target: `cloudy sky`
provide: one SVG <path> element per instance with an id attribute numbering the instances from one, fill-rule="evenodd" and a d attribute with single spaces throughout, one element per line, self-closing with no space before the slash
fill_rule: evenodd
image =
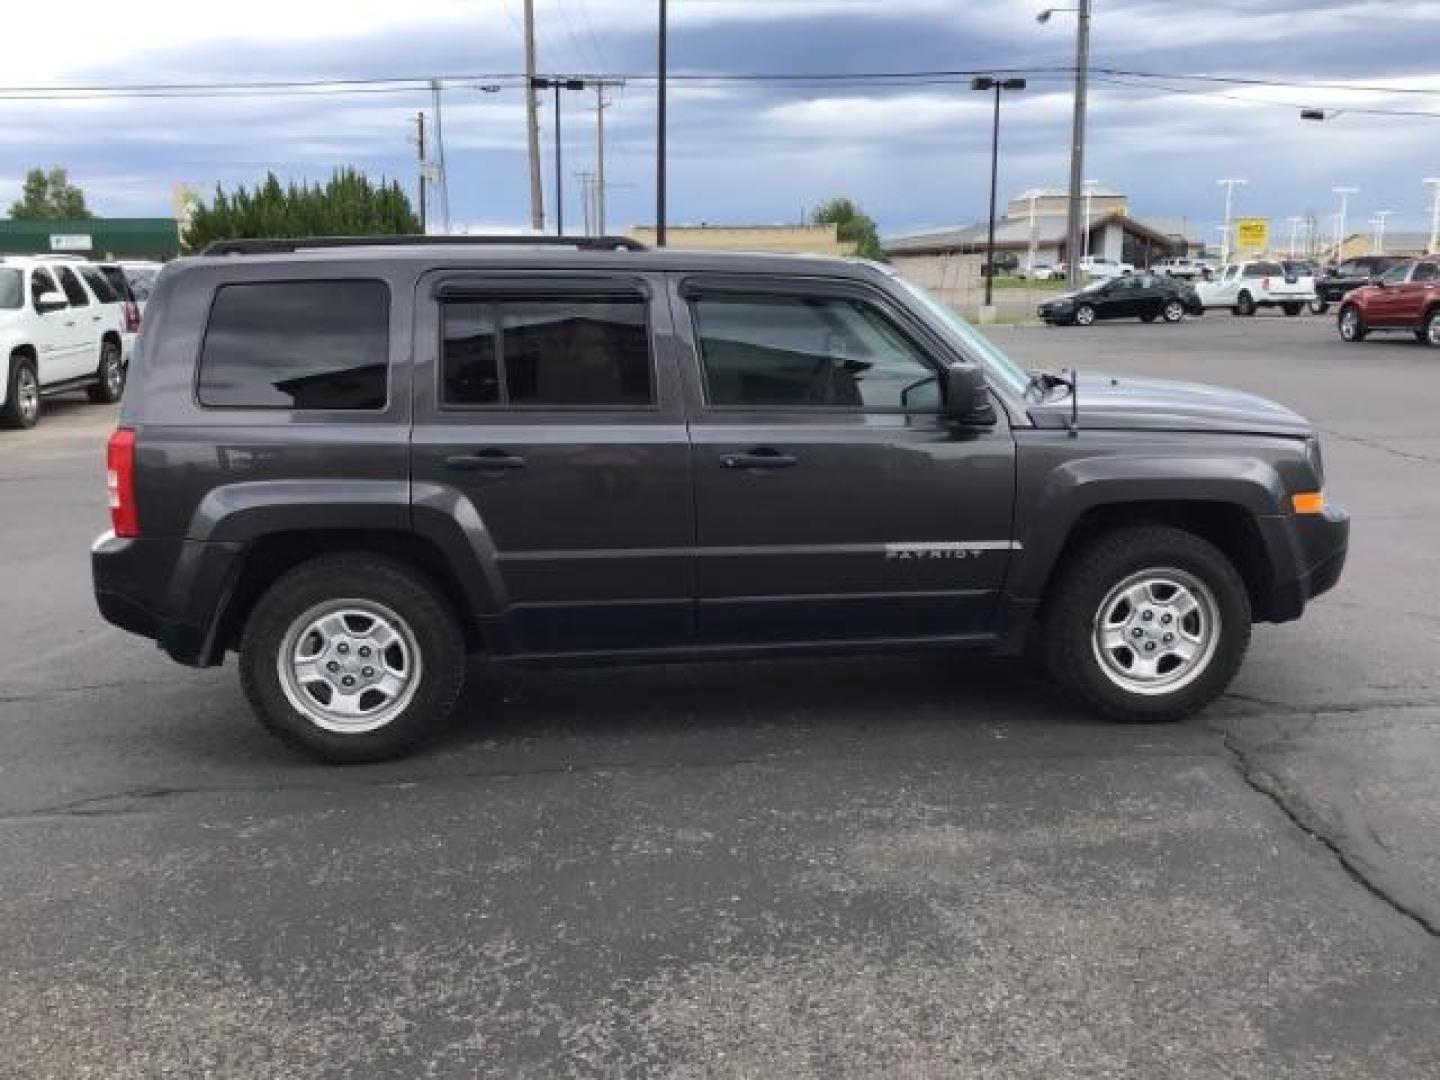
<path id="1" fill-rule="evenodd" d="M 341 163 L 414 183 L 413 113 L 429 104 L 426 91 L 339 93 L 333 84 L 300 95 L 49 99 L 34 87 L 462 76 L 443 95 L 452 218 L 457 223 L 516 226 L 528 223 L 522 94 L 506 76 L 522 71 L 521 0 L 127 0 L 71 0 L 60 9 L 28 4 L 7 13 L 0 95 L 0 210 L 31 165 L 64 164 L 102 215 L 167 214 L 178 181 L 209 191 L 275 171 L 284 178 L 322 178 Z M 1390 229 L 1428 225 L 1426 177 L 1440 174 L 1440 0 L 1096 0 L 1091 54 L 1097 67 L 1164 74 L 1164 79 L 1107 76 L 1093 84 L 1086 177 L 1127 192 L 1139 214 L 1186 216 L 1215 238 L 1224 209 L 1219 177 L 1246 177 L 1237 211 L 1274 216 L 1333 213 L 1336 184 L 1354 185 L 1350 222 L 1391 209 Z M 989 100 L 962 80 L 894 84 L 745 82 L 691 78 L 671 89 L 671 222 L 788 222 L 825 197 L 842 193 L 860 200 L 887 233 L 983 217 L 988 182 Z M 1006 100 L 1002 134 L 1001 193 L 1066 182 L 1071 88 L 1061 69 L 1073 62 L 1074 15 L 1035 22 L 1045 0 L 670 0 L 671 72 L 693 76 L 1024 68 L 1032 71 L 1029 89 Z M 611 227 L 649 221 L 654 201 L 654 0 L 536 0 L 540 71 L 632 75 L 607 114 Z M 564 128 L 566 173 L 593 167 L 593 95 L 569 93 Z M 1176 78 L 1195 73 L 1305 83 L 1309 88 L 1210 83 Z M 543 116 L 547 199 L 553 199 L 549 102 Z M 1300 121 L 1300 105 L 1341 111 L 1323 124 Z M 567 218 L 578 223 L 578 182 L 566 175 Z M 481 82 L 501 82 L 499 93 L 482 93 Z"/>

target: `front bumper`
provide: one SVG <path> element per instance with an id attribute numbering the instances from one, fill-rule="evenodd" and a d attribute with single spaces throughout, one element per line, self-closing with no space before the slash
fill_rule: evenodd
<path id="1" fill-rule="evenodd" d="M 1343 509 L 1331 506 L 1319 515 L 1299 515 L 1269 520 L 1285 523 L 1297 573 L 1289 579 L 1276 582 L 1264 611 L 1258 613 L 1265 621 L 1282 622 L 1299 618 L 1307 603 L 1334 587 L 1341 576 L 1348 552 L 1350 517 Z"/>

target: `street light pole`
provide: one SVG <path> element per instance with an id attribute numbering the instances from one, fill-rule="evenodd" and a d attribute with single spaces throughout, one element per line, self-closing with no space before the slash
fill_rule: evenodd
<path id="1" fill-rule="evenodd" d="M 1337 263 L 1342 260 L 1346 213 L 1349 195 L 1358 193 L 1360 188 L 1351 186 L 1337 186 L 1332 188 L 1332 192 L 1340 196 L 1340 206 L 1337 219 L 1335 257 Z"/>
<path id="2" fill-rule="evenodd" d="M 1430 238 L 1427 247 L 1427 253 L 1433 254 L 1440 253 L 1440 177 L 1425 178 L 1424 183 L 1432 188 L 1431 226 Z"/>
<path id="3" fill-rule="evenodd" d="M 1223 230 L 1222 265 L 1229 263 L 1232 247 L 1233 226 L 1232 222 L 1233 190 L 1236 185 L 1245 185 L 1247 180 L 1239 178 L 1225 178 L 1217 182 L 1226 188 L 1224 223 Z"/>
<path id="4" fill-rule="evenodd" d="M 1092 212 L 1093 187 L 1097 182 L 1093 180 L 1087 180 L 1082 183 L 1085 195 L 1083 231 L 1082 258 L 1088 258 L 1090 254 L 1090 240 L 1092 228 L 1091 222 Z"/>
<path id="5" fill-rule="evenodd" d="M 582 79 L 554 77 L 550 78 L 538 77 L 530 80 L 529 87 L 534 90 L 552 89 L 554 93 L 555 127 L 554 143 L 555 165 L 556 236 L 564 236 L 563 200 L 563 158 L 562 137 L 561 90 L 585 90 L 588 84 Z"/>
<path id="6" fill-rule="evenodd" d="M 994 91 L 994 99 L 992 134 L 992 152 L 988 231 L 985 277 L 984 306 L 987 310 L 993 306 L 993 284 L 995 272 L 995 226 L 998 177 L 998 145 L 1001 90 L 1020 90 L 1025 88 L 1027 80 L 1020 78 L 1001 79 L 994 77 L 977 77 L 972 80 L 972 89 L 979 91 Z"/>
<path id="7" fill-rule="evenodd" d="M 658 64 L 656 199 L 656 247 L 666 247 L 666 189 L 667 179 L 666 168 L 667 146 L 667 69 L 668 35 L 667 18 L 668 0 L 659 0 Z"/>
<path id="8" fill-rule="evenodd" d="M 1375 254 L 1384 254 L 1384 238 L 1386 218 L 1395 212 L 1390 210 L 1377 210 L 1372 220 L 1375 225 L 1374 250 Z"/>
<path id="9" fill-rule="evenodd" d="M 1289 254 L 1292 259 L 1296 257 L 1297 251 L 1298 230 L 1300 225 L 1304 220 L 1301 216 L 1289 216 L 1287 220 L 1291 227 L 1289 246 Z"/>

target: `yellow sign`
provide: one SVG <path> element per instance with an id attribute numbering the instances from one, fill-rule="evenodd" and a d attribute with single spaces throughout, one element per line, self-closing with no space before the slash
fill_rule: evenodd
<path id="1" fill-rule="evenodd" d="M 1257 251 L 1263 251 L 1268 249 L 1270 242 L 1270 223 L 1268 218 L 1237 218 L 1235 222 L 1236 248 Z"/>

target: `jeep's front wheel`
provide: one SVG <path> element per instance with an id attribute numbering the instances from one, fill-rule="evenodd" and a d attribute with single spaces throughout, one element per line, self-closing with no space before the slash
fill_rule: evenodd
<path id="1" fill-rule="evenodd" d="M 1243 661 L 1251 633 L 1251 608 L 1246 585 L 1229 559 L 1209 542 L 1189 532 L 1163 525 L 1111 532 L 1094 539 L 1068 561 L 1047 604 L 1042 641 L 1049 670 L 1060 683 L 1100 713 L 1118 720 L 1157 721 L 1180 719 L 1202 708 L 1226 689 Z"/>
<path id="2" fill-rule="evenodd" d="M 332 763 L 377 761 L 402 755 L 453 708 L 464 682 L 465 648 L 455 614 L 428 581 L 399 562 L 365 555 L 321 557 L 284 574 L 260 599 L 247 621 L 241 647 L 241 682 L 257 716 L 270 731 L 289 744 Z"/>

